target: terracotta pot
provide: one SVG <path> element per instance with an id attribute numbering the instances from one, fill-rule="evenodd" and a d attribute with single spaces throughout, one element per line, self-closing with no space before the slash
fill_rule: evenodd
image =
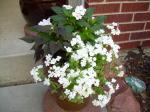
<path id="1" fill-rule="evenodd" d="M 59 106 L 60 107 L 64 110 L 69 111 L 78 111 L 82 109 L 87 106 L 88 102 L 89 102 L 89 98 L 84 99 L 83 103 L 81 103 L 79 104 L 68 101 L 67 99 L 63 100 L 60 99 L 58 94 L 54 94 L 51 96 L 53 96 L 56 102 Z"/>
<path id="2" fill-rule="evenodd" d="M 44 18 L 48 18 L 50 16 L 54 15 L 54 13 L 51 9 L 52 6 L 62 6 L 64 4 L 68 4 L 68 2 L 67 2 L 68 0 L 19 0 L 19 4 L 20 4 L 21 11 L 25 19 L 29 25 L 35 25 Z"/>
<path id="3" fill-rule="evenodd" d="M 59 94 L 53 93 L 53 95 L 49 89 L 48 91 L 50 95 L 51 93 L 51 96 L 53 100 L 58 106 L 64 110 L 68 111 L 72 111 L 70 112 L 74 111 L 78 111 L 84 109 L 82 108 L 86 108 L 87 104 L 88 105 L 90 98 L 86 98 L 83 103 L 78 104 L 76 103 L 71 102 L 66 99 L 65 100 L 61 100 L 59 97 Z"/>

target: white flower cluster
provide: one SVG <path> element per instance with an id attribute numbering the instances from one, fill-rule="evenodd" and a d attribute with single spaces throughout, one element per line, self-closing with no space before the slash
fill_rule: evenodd
<path id="1" fill-rule="evenodd" d="M 44 19 L 38 23 L 38 25 L 43 26 L 51 25 L 50 26 L 53 24 L 50 22 L 50 18 L 46 19 Z"/>
<path id="2" fill-rule="evenodd" d="M 42 80 L 39 75 L 41 75 L 38 73 L 40 72 L 38 71 L 43 69 L 43 65 L 38 65 L 38 66 L 33 68 L 30 72 L 31 76 L 33 76 L 33 78 L 35 82 L 42 81 Z"/>
<path id="3" fill-rule="evenodd" d="M 96 99 L 92 101 L 93 105 L 97 106 L 101 106 L 102 108 L 107 105 L 111 98 L 111 96 L 114 92 L 115 94 L 115 91 L 119 89 L 119 85 L 117 84 L 115 87 L 114 84 L 116 83 L 116 79 L 112 79 L 111 82 L 106 82 L 106 86 L 109 87 L 109 91 L 104 91 L 106 92 L 102 95 L 103 94 L 99 95 L 98 94 L 98 99 Z"/>
<path id="4" fill-rule="evenodd" d="M 53 83 L 51 79 L 57 79 L 57 82 L 60 84 L 64 91 L 64 94 L 69 98 L 67 99 L 72 100 L 78 97 L 79 95 L 81 99 L 82 99 L 86 98 L 93 94 L 97 94 L 94 88 L 93 87 L 97 88 L 101 86 L 101 82 L 98 76 L 96 69 L 95 69 L 98 65 L 98 61 L 97 56 L 102 56 L 103 61 L 107 62 L 111 62 L 114 57 L 118 58 L 118 51 L 120 47 L 116 44 L 114 42 L 112 39 L 111 35 L 118 35 L 120 32 L 118 28 L 116 23 L 112 23 L 111 25 L 107 25 L 107 28 L 111 30 L 111 34 L 106 34 L 106 32 L 102 29 L 99 30 L 95 32 L 96 37 L 94 44 L 92 44 L 89 42 L 84 42 L 78 32 L 73 33 L 74 38 L 70 41 L 70 47 L 66 46 L 64 46 L 64 48 L 67 52 L 69 56 L 69 60 L 66 62 L 62 64 L 59 63 L 62 57 L 58 56 L 55 58 L 52 57 L 52 55 L 48 54 L 45 56 L 45 60 L 44 62 L 45 66 L 49 68 L 48 71 L 48 77 L 44 77 L 42 80 L 40 77 L 39 70 L 43 68 L 43 66 L 42 65 L 35 67 L 31 70 L 31 74 L 36 82 L 38 81 L 42 81 L 43 79 L 43 84 L 49 86 Z M 93 100 L 93 105 L 98 106 L 104 107 L 110 101 L 111 97 L 111 96 L 119 87 L 119 86 L 116 81 L 117 80 L 113 78 L 111 81 L 107 81 L 104 85 L 108 87 L 109 89 L 108 91 L 104 90 L 104 94 L 99 94 L 97 95 L 97 99 Z M 77 20 L 82 19 L 83 15 L 86 13 L 86 9 L 83 8 L 83 6 L 77 6 L 72 14 Z M 72 7 L 67 5 L 62 6 L 68 10 L 72 9 Z M 72 68 L 72 63 L 75 64 L 72 62 L 76 62 L 79 64 L 74 68 Z M 123 71 L 122 71 L 117 74 L 120 77 L 124 75 Z M 48 23 L 41 23 L 39 24 L 45 25 Z M 121 66 L 119 66 L 119 67 L 115 69 L 121 69 Z M 70 87 L 71 84 L 71 89 Z"/>
<path id="5" fill-rule="evenodd" d="M 105 57 L 106 55 L 106 60 L 109 62 L 111 62 L 114 54 L 115 58 L 118 58 L 118 54 L 120 47 L 116 44 L 115 44 L 110 35 L 108 35 L 102 34 L 104 35 L 100 35 L 95 41 L 96 42 L 94 46 L 89 43 L 85 44 L 84 43 L 81 39 L 82 38 L 78 35 L 76 35 L 76 37 L 71 40 L 71 45 L 72 47 L 76 45 L 79 45 L 77 46 L 81 49 L 79 49 L 75 52 L 73 52 L 72 57 L 73 58 L 76 60 L 78 60 L 83 59 L 81 60 L 82 64 L 81 66 L 85 66 L 86 63 L 91 63 L 94 67 L 95 65 L 96 58 L 92 56 L 94 56 L 98 54 L 103 55 Z M 66 51 L 72 52 L 72 48 L 69 47 L 65 49 L 68 50 Z M 106 45 L 110 47 L 111 47 L 111 49 L 107 49 L 107 48 L 103 46 Z"/>
<path id="6" fill-rule="evenodd" d="M 112 24 L 108 25 L 107 26 L 108 29 L 111 30 L 111 34 L 114 35 L 120 35 L 120 31 L 118 27 L 118 24 L 114 22 Z"/>
<path id="7" fill-rule="evenodd" d="M 46 54 L 46 58 L 45 65 L 48 66 L 52 65 L 59 61 L 60 61 L 61 57 L 59 56 L 56 57 L 58 58 L 52 58 L 52 57 L 49 53 L 47 56 Z"/>
<path id="8" fill-rule="evenodd" d="M 75 10 L 72 14 L 76 19 L 77 20 L 83 19 L 82 18 L 85 14 L 86 13 L 86 9 L 81 5 L 82 6 L 77 6 L 75 9 Z"/>

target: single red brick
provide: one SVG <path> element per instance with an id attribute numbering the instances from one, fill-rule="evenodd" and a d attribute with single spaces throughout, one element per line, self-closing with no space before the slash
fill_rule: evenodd
<path id="1" fill-rule="evenodd" d="M 118 36 L 113 36 L 113 40 L 116 42 L 125 41 L 129 40 L 129 35 L 131 34 L 127 33 L 125 34 L 121 34 Z"/>
<path id="2" fill-rule="evenodd" d="M 145 40 L 147 41 L 143 41 L 142 46 L 143 47 L 150 47 L 150 40 Z"/>
<path id="3" fill-rule="evenodd" d="M 123 3 L 122 8 L 122 12 L 129 12 L 142 11 L 147 11 L 149 8 L 149 3 Z"/>
<path id="4" fill-rule="evenodd" d="M 134 17 L 134 21 L 145 21 L 150 20 L 150 12 L 146 12 L 148 13 L 136 13 Z"/>
<path id="5" fill-rule="evenodd" d="M 121 48 L 121 50 L 130 49 L 136 48 L 140 45 L 140 41 L 130 42 L 130 41 L 127 43 L 121 43 L 119 44 Z"/>
<path id="6" fill-rule="evenodd" d="M 146 27 L 146 29 L 150 29 L 150 22 L 147 22 Z"/>
<path id="7" fill-rule="evenodd" d="M 132 19 L 132 15 L 134 14 L 117 14 L 113 15 L 107 15 L 107 18 L 105 22 L 107 23 L 116 22 L 130 22 Z"/>
<path id="8" fill-rule="evenodd" d="M 120 6 L 120 4 L 116 3 L 118 4 L 103 4 L 93 5 L 89 6 L 95 9 L 95 14 L 101 14 L 106 13 L 119 12 Z"/>
<path id="9" fill-rule="evenodd" d="M 88 0 L 88 2 L 91 2 L 89 3 L 94 2 L 103 2 L 105 0 Z"/>
<path id="10" fill-rule="evenodd" d="M 144 39 L 145 39 L 149 38 L 150 40 L 150 31 L 144 31 L 146 32 L 142 32 L 132 33 L 131 36 L 131 40 Z"/>
<path id="11" fill-rule="evenodd" d="M 129 24 L 120 24 L 119 27 L 121 31 L 131 31 L 142 30 L 144 27 L 144 23 L 133 23 Z"/>

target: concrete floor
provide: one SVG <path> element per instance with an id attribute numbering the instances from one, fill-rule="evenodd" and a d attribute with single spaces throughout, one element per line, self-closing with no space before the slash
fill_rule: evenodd
<path id="1" fill-rule="evenodd" d="M 17 86 L 6 87 L 0 88 L 0 112 L 43 112 L 42 107 L 42 102 L 43 96 L 45 92 L 47 89 L 47 87 L 42 85 L 43 84 L 37 83 L 39 84 L 29 84 Z"/>

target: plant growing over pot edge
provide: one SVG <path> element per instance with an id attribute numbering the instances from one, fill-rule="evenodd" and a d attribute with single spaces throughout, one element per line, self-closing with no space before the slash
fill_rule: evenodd
<path id="1" fill-rule="evenodd" d="M 115 64 L 115 59 L 118 58 L 118 51 L 120 47 L 112 41 L 112 36 L 120 34 L 117 23 L 113 23 L 109 25 L 103 25 L 105 18 L 104 16 L 93 17 L 93 9 L 90 8 L 86 9 L 82 6 L 78 6 L 74 8 L 68 5 L 63 5 L 63 7 L 53 7 L 52 9 L 57 15 L 52 16 L 47 19 L 43 19 L 38 25 L 34 27 L 34 31 L 38 32 L 38 38 L 21 38 L 28 42 L 34 42 L 35 56 L 36 60 L 42 59 L 44 63 L 35 67 L 31 70 L 31 74 L 36 82 L 41 81 L 45 84 L 44 85 L 50 86 L 51 92 L 55 93 L 59 93 L 59 97 L 62 101 L 66 99 L 71 102 L 79 104 L 83 103 L 84 99 L 94 95 L 95 99 L 92 101 L 93 105 L 103 107 L 107 105 L 111 98 L 111 95 L 120 87 L 116 82 L 115 78 L 105 77 L 106 71 L 110 71 L 117 75 L 114 77 L 123 77 L 124 72 L 122 70 L 122 66 Z M 105 67 L 109 64 L 108 68 Z"/>

